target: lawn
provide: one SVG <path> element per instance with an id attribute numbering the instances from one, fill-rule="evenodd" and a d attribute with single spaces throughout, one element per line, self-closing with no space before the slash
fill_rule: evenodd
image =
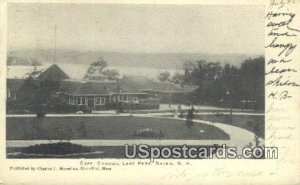
<path id="1" fill-rule="evenodd" d="M 197 119 L 205 120 L 210 121 L 223 123 L 243 128 L 252 132 L 256 133 L 259 137 L 264 138 L 265 138 L 265 118 L 264 116 L 252 115 L 233 115 L 232 118 L 232 122 L 233 123 L 229 124 L 229 115 L 220 114 L 216 114 L 214 115 L 201 115 L 197 116 Z"/>
<path id="2" fill-rule="evenodd" d="M 18 158 L 22 159 L 31 158 L 76 158 L 74 159 L 83 158 L 88 158 L 92 159 L 99 158 L 113 158 L 122 159 L 126 158 L 125 153 L 125 147 L 123 146 L 96 146 L 92 147 L 88 147 L 91 149 L 91 152 L 85 153 L 81 153 L 69 155 L 50 155 L 42 154 L 44 155 L 32 154 L 26 154 L 23 152 L 24 148 L 20 147 L 15 147 L 7 148 L 7 158 L 15 159 Z M 187 144 L 186 148 L 194 147 L 198 148 L 211 147 L 211 146 L 200 145 L 196 146 L 188 146 Z M 178 146 L 166 146 L 172 149 L 174 147 L 183 147 L 180 145 Z M 152 147 L 160 148 L 167 147 L 165 146 L 154 146 Z M 137 159 L 139 159 L 139 157 L 137 154 Z M 202 159 L 200 158 L 194 158 L 197 159 Z"/>
<path id="3" fill-rule="evenodd" d="M 162 118 L 148 118 L 129 116 L 110 116 L 104 117 L 100 117 L 47 117 L 43 118 L 27 117 L 10 117 L 6 118 L 6 132 L 7 140 L 60 140 L 83 139 L 119 140 L 138 139 L 167 139 L 184 140 L 188 139 L 205 140 L 227 140 L 231 137 L 220 129 L 213 126 L 198 123 L 188 124 L 184 121 Z M 135 135 L 140 130 L 146 130 L 151 130 L 152 135 Z"/>

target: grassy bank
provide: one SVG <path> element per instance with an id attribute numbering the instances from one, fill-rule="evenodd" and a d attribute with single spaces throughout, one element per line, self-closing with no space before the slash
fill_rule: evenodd
<path id="1" fill-rule="evenodd" d="M 242 128 L 243 128 L 252 132 L 256 133 L 259 137 L 264 138 L 265 138 L 265 121 L 264 116 L 248 115 L 233 115 L 232 118 L 232 123 L 230 123 L 230 119 L 229 115 L 219 114 L 214 114 L 212 115 L 201 115 L 197 116 L 197 119 L 205 120 L 214 122 L 218 122 L 235 126 Z"/>
<path id="2" fill-rule="evenodd" d="M 83 139 L 100 139 L 104 140 L 125 139 L 176 139 L 180 140 L 185 139 L 212 140 L 210 139 L 219 140 L 226 140 L 230 138 L 225 132 L 218 128 L 210 125 L 196 123 L 192 124 L 188 124 L 184 121 L 161 118 L 155 118 L 127 116 L 110 116 L 106 117 L 102 116 L 103 117 L 47 117 L 43 118 L 29 117 L 7 117 L 6 122 L 6 130 L 7 140 L 60 140 Z M 145 131 L 150 130 L 148 134 L 136 134 L 140 131 Z"/>

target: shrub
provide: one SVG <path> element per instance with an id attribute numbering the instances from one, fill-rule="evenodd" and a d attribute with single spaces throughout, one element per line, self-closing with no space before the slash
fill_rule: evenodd
<path id="1" fill-rule="evenodd" d="M 43 144 L 35 145 L 27 147 L 25 147 L 22 151 L 23 153 L 30 154 L 53 154 L 60 155 L 78 153 L 84 153 L 91 152 L 91 148 L 80 145 L 74 144 L 67 142 L 58 142 L 60 143 Z"/>
<path id="2" fill-rule="evenodd" d="M 145 128 L 141 129 L 138 129 L 134 134 L 134 136 L 141 137 L 155 137 L 160 135 L 161 134 L 157 134 L 155 131 L 154 132 L 152 128 Z"/>

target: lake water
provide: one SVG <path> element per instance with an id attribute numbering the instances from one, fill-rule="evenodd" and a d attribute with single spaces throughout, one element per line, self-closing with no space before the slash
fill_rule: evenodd
<path id="1" fill-rule="evenodd" d="M 112 69 L 114 69 L 118 71 L 121 77 L 128 75 L 139 76 L 147 76 L 147 77 L 156 79 L 159 73 L 166 70 L 166 69 L 149 68 L 143 67 L 138 67 L 116 66 L 110 66 L 107 68 Z M 87 71 L 89 66 L 90 65 L 82 64 L 67 64 L 61 63 L 63 64 L 56 64 L 72 79 L 82 79 Z M 26 78 L 31 71 L 33 71 L 33 67 L 31 66 L 7 66 L 7 78 Z M 40 70 L 44 70 L 48 68 L 48 67 L 52 65 L 47 63 L 42 66 L 38 66 L 37 69 Z M 173 70 L 167 70 L 172 74 L 176 72 L 176 70 L 171 69 Z"/>

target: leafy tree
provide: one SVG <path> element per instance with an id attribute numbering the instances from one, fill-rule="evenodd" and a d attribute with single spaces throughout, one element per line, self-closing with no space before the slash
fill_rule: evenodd
<path id="1" fill-rule="evenodd" d="M 264 109 L 264 69 L 265 61 L 264 57 L 252 58 L 254 59 L 249 58 L 242 63 L 240 68 L 227 64 L 221 67 L 220 63 L 212 62 L 208 62 L 201 60 L 193 62 L 189 61 L 184 63 L 183 68 L 184 72 L 183 79 L 183 84 L 191 84 L 199 87 L 190 95 L 193 97 L 193 103 L 201 103 L 213 105 L 221 105 L 221 104 L 229 106 L 229 101 L 236 107 L 240 106 L 241 101 L 254 102 L 256 106 L 256 109 Z"/>
<path id="2" fill-rule="evenodd" d="M 119 75 L 119 72 L 117 70 L 113 69 L 107 69 L 103 70 L 102 74 L 107 77 L 108 80 L 117 80 Z"/>
<path id="3" fill-rule="evenodd" d="M 162 72 L 158 75 L 158 80 L 163 82 L 170 81 L 170 79 L 169 79 L 171 75 L 170 72 L 166 71 Z"/>
<path id="4" fill-rule="evenodd" d="M 220 99 L 224 100 L 228 107 L 229 105 L 229 103 L 238 104 L 240 100 L 240 86 L 239 73 L 239 69 L 236 67 L 227 64 L 223 67 L 219 80 L 219 85 L 218 83 L 219 88 L 218 91 L 222 93 L 218 95 L 220 95 Z"/>
<path id="5" fill-rule="evenodd" d="M 264 83 L 265 75 L 265 58 L 263 57 L 260 57 L 256 58 L 250 58 L 244 61 L 241 66 L 240 70 L 239 77 L 241 84 L 242 91 L 244 92 L 242 98 L 243 100 L 247 100 L 256 102 L 256 108 L 259 109 L 263 109 L 264 107 L 265 81 Z"/>
<path id="6" fill-rule="evenodd" d="M 32 63 L 32 66 L 33 68 L 30 72 L 26 73 L 27 76 L 35 78 L 39 76 L 42 72 L 42 70 L 38 70 L 37 66 L 39 66 L 39 64 L 37 63 Z"/>
<path id="7" fill-rule="evenodd" d="M 184 81 L 184 74 L 178 73 L 180 72 L 175 72 L 172 77 L 171 79 L 171 83 L 172 81 L 173 83 L 183 85 Z"/>
<path id="8" fill-rule="evenodd" d="M 192 74 L 193 70 L 197 67 L 196 66 L 195 62 L 189 61 L 185 61 L 183 65 L 184 75 L 184 79 L 183 79 L 185 84 L 193 84 Z"/>
<path id="9" fill-rule="evenodd" d="M 88 69 L 87 73 L 85 74 L 84 79 L 99 80 L 114 80 L 118 79 L 119 74 L 118 71 L 117 71 L 113 69 L 106 69 L 108 65 L 106 61 L 101 57 L 99 57 L 99 59 L 91 64 Z"/>
<path id="10" fill-rule="evenodd" d="M 194 69 L 191 73 L 191 84 L 196 85 L 199 87 L 196 91 L 197 101 L 199 101 L 206 104 L 207 103 L 211 103 L 213 99 L 215 102 L 216 96 L 216 92 L 214 87 L 219 77 L 220 73 L 222 69 L 221 65 L 218 63 L 207 62 L 203 60 L 201 60 L 196 62 L 196 65 Z"/>

